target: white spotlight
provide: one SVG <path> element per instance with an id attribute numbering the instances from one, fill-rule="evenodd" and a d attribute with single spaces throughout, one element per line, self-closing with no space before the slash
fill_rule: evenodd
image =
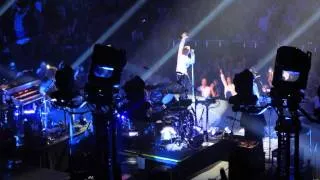
<path id="1" fill-rule="evenodd" d="M 320 8 L 318 8 L 314 14 L 297 29 L 292 33 L 283 41 L 279 44 L 282 45 L 288 45 L 298 38 L 299 37 L 304 33 L 313 25 L 320 19 Z M 257 71 L 261 70 L 264 66 L 268 64 L 276 55 L 278 47 L 276 47 L 266 55 L 255 67 Z"/>

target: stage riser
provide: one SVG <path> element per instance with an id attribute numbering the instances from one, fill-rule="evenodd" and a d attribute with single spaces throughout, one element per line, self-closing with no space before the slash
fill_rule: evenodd
<path id="1" fill-rule="evenodd" d="M 229 158 L 229 154 L 235 149 L 236 145 L 232 141 L 222 140 L 211 146 L 203 149 L 196 152 L 191 156 L 184 159 L 176 164 L 172 164 L 163 162 L 159 162 L 159 160 L 155 159 L 145 158 L 136 154 L 131 154 L 131 156 L 141 160 L 136 161 L 143 161 L 143 170 L 147 172 L 151 172 L 161 167 L 162 171 L 156 173 L 166 174 L 166 176 L 171 178 L 168 180 L 172 180 L 191 179 L 194 174 L 219 161 L 227 161 Z M 126 157 L 130 157 L 130 154 L 126 154 Z M 164 167 L 167 170 L 163 170 Z"/>

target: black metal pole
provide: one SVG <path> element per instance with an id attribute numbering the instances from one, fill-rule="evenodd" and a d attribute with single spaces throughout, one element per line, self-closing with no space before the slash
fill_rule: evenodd
<path id="1" fill-rule="evenodd" d="M 112 111 L 109 115 L 112 117 L 111 124 L 110 122 L 111 127 L 110 131 L 111 131 L 112 149 L 111 157 L 112 167 L 112 171 L 114 180 L 121 180 L 121 168 L 118 162 L 118 156 L 117 149 L 118 151 L 117 144 L 117 132 L 118 130 L 117 121 L 113 114 L 113 109 Z"/>
<path id="2" fill-rule="evenodd" d="M 206 111 L 206 121 L 204 133 L 204 142 L 208 142 L 208 125 L 209 111 L 208 113 L 209 109 L 209 103 L 205 103 Z"/>
<path id="3" fill-rule="evenodd" d="M 93 121 L 95 140 L 95 157 L 96 161 L 95 166 L 95 175 L 97 179 L 110 179 L 110 174 L 109 155 L 109 144 L 111 144 L 109 140 L 108 139 L 108 121 L 106 115 L 99 110 L 102 110 L 98 106 L 96 112 L 93 113 Z"/>
<path id="4" fill-rule="evenodd" d="M 291 141 L 291 136 L 290 132 L 285 132 L 285 159 L 286 163 L 285 170 L 285 174 L 286 172 L 285 178 L 289 180 L 290 176 L 291 172 L 290 174 L 291 160 L 291 150 L 290 146 L 291 144 L 290 139 Z"/>
<path id="5" fill-rule="evenodd" d="M 97 161 L 96 166 L 96 176 L 100 179 L 106 179 L 121 180 L 121 168 L 117 160 L 117 130 L 116 120 L 113 115 L 113 110 L 110 108 L 108 112 L 105 113 L 101 111 L 95 112 L 93 116 L 93 123 L 95 132 L 96 146 L 96 157 Z M 96 109 L 102 109 L 100 107 Z"/>
<path id="6" fill-rule="evenodd" d="M 294 140 L 294 179 L 301 179 L 300 174 L 300 159 L 299 142 L 299 136 L 301 128 L 301 123 L 299 119 L 297 110 L 296 110 L 292 113 L 293 115 L 293 120 L 292 118 L 294 125 L 294 132 L 293 136 Z"/>
<path id="7" fill-rule="evenodd" d="M 295 171 L 294 176 L 296 180 L 299 179 L 300 179 L 300 161 L 299 146 L 299 131 L 298 131 L 294 133 L 296 134 L 294 136 L 295 140 L 295 144 L 294 147 L 295 145 L 294 160 L 294 169 Z"/>

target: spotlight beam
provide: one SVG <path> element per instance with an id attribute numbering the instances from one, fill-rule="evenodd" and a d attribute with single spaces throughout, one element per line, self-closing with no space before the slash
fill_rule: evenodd
<path id="1" fill-rule="evenodd" d="M 7 0 L 0 8 L 0 16 L 1 16 L 14 4 L 16 0 Z"/>
<path id="2" fill-rule="evenodd" d="M 119 20 L 115 23 L 96 40 L 87 50 L 82 53 L 72 65 L 73 68 L 75 68 L 82 64 L 92 53 L 94 45 L 98 43 L 102 43 L 104 42 L 110 37 L 125 23 L 145 4 L 147 0 L 139 0 L 139 1 L 135 3 L 132 7 L 121 16 Z"/>
<path id="3" fill-rule="evenodd" d="M 280 43 L 280 45 L 287 45 L 291 43 L 301 36 L 304 33 L 317 22 L 319 21 L 320 17 L 320 8 L 318 8 L 316 12 L 317 13 L 315 13 L 297 29 L 288 36 L 285 40 Z M 261 70 L 264 67 L 276 56 L 277 51 L 278 47 L 276 47 L 269 52 L 255 67 L 257 71 Z"/>
<path id="4" fill-rule="evenodd" d="M 224 0 L 213 10 L 204 18 L 190 31 L 189 36 L 192 37 L 196 35 L 206 26 L 213 20 L 225 9 L 230 5 L 231 5 L 234 0 Z M 177 52 L 178 48 L 179 45 L 175 45 L 175 47 L 170 50 L 155 63 L 150 69 L 150 70 L 143 74 L 142 77 L 143 80 L 147 80 L 149 78 L 162 66 Z"/>

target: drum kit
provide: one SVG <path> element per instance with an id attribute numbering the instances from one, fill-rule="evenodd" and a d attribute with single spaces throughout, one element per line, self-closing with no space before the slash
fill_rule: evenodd
<path id="1" fill-rule="evenodd" d="M 160 140 L 164 142 L 183 141 L 192 139 L 194 135 L 195 135 L 193 130 L 194 122 L 193 114 L 186 108 L 187 109 L 179 111 L 173 110 L 174 111 L 168 110 L 166 111 L 164 116 L 162 120 L 160 120 L 156 121 L 156 130 L 160 136 Z"/>
<path id="2" fill-rule="evenodd" d="M 194 139 L 202 134 L 196 126 L 197 122 L 195 112 L 191 105 L 192 105 L 193 101 L 189 99 L 185 100 L 178 100 L 177 96 L 169 91 L 168 91 L 166 87 L 161 87 L 157 86 L 156 88 L 151 88 L 147 89 L 146 96 L 147 101 L 151 104 L 151 109 L 150 122 L 146 122 L 147 125 L 141 129 L 135 128 L 135 124 L 128 120 L 126 115 L 117 115 L 121 120 L 122 124 L 122 128 L 125 132 L 130 131 L 134 132 L 139 130 L 139 135 L 152 135 L 155 141 L 155 145 L 159 147 L 164 147 L 171 144 L 175 144 L 179 146 L 187 147 L 191 146 L 194 147 Z"/>

